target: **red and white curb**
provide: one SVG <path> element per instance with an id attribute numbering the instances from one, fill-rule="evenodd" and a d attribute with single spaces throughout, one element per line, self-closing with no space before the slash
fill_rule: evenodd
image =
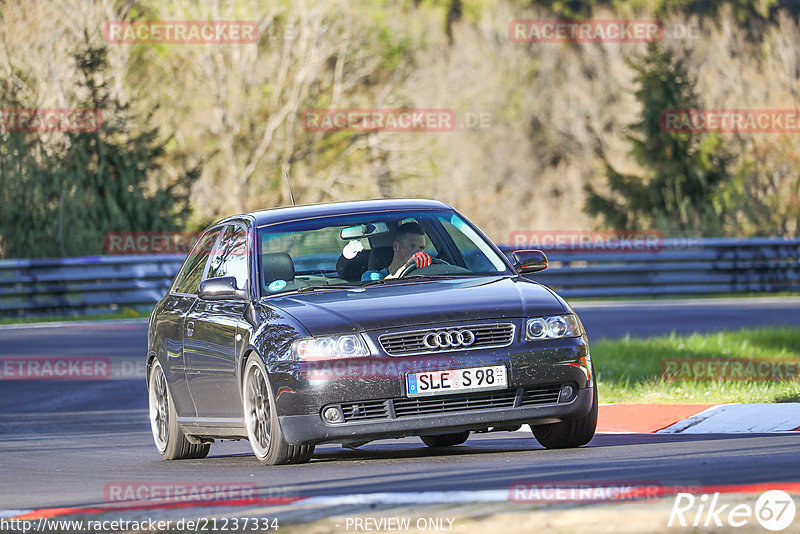
<path id="1" fill-rule="evenodd" d="M 400 506 L 411 505 L 517 502 L 564 503 L 608 502 L 666 498 L 688 491 L 686 487 L 660 486 L 622 482 L 616 484 L 594 485 L 587 483 L 591 490 L 590 496 L 575 498 L 576 492 L 556 490 L 573 488 L 575 484 L 541 483 L 532 482 L 525 485 L 526 497 L 521 499 L 513 485 L 507 489 L 465 491 L 373 493 L 367 494 L 337 495 L 237 501 L 197 502 L 166 502 L 158 505 L 134 503 L 77 507 L 47 508 L 24 510 L 0 510 L 0 518 L 9 519 L 30 520 L 63 516 L 83 516 L 110 513 L 121 513 L 147 510 L 201 507 L 256 507 L 271 506 L 324 507 L 394 505 Z M 693 486 L 690 492 L 695 495 L 716 493 L 731 494 L 755 494 L 770 490 L 780 490 L 800 496 L 800 482 L 771 482 L 766 483 L 727 485 Z M 540 497 L 530 499 L 531 489 L 538 489 Z"/>
<path id="2" fill-rule="evenodd" d="M 670 405 L 648 404 L 601 404 L 599 408 L 597 433 L 682 433 L 705 434 L 746 433 L 772 433 L 800 431 L 800 403 L 763 403 Z M 530 432 L 528 425 L 524 425 L 520 430 Z"/>

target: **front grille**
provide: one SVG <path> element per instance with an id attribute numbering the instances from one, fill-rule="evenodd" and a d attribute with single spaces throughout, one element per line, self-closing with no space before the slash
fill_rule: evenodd
<path id="1" fill-rule="evenodd" d="M 366 401 L 344 403 L 340 405 L 344 417 L 344 421 L 347 422 L 387 418 L 389 415 L 387 401 L 383 400 L 372 400 Z"/>
<path id="2" fill-rule="evenodd" d="M 488 324 L 465 326 L 456 326 L 380 335 L 379 339 L 381 346 L 388 355 L 407 355 L 423 353 L 459 351 L 508 346 L 513 342 L 515 326 L 509 322 L 501 324 Z M 451 331 L 463 331 L 468 330 L 474 334 L 474 342 L 466 346 L 438 348 L 430 348 L 425 344 L 424 339 L 427 334 Z"/>
<path id="3" fill-rule="evenodd" d="M 456 395 L 451 395 L 435 397 L 399 399 L 393 401 L 397 418 L 419 415 L 444 413 L 458 411 L 465 411 L 498 408 L 514 408 L 516 389 L 502 391 L 476 394 Z"/>
<path id="4" fill-rule="evenodd" d="M 430 415 L 479 410 L 504 409 L 536 405 L 557 404 L 561 385 L 546 385 L 515 388 L 498 391 L 469 393 L 460 395 L 445 395 L 416 398 L 405 398 L 373 400 L 343 403 L 339 405 L 343 413 L 345 422 L 352 422 L 382 419 L 396 419 L 424 415 Z"/>

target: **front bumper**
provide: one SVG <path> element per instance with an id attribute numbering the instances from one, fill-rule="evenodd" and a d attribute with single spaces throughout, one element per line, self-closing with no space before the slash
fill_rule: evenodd
<path id="1" fill-rule="evenodd" d="M 413 356 L 390 356 L 379 351 L 376 357 L 324 362 L 326 368 L 320 369 L 319 364 L 283 360 L 270 362 L 267 367 L 283 434 L 290 444 L 354 441 L 484 429 L 488 427 L 529 423 L 540 424 L 584 416 L 591 408 L 594 383 L 589 373 L 590 359 L 586 336 L 527 343 L 518 338 L 509 346 L 459 352 Z M 504 364 L 507 370 L 508 390 L 460 395 L 444 395 L 439 398 L 443 408 L 419 405 L 405 393 L 406 374 L 414 370 L 463 368 Z M 323 420 L 322 413 L 329 406 L 339 407 L 344 415 L 351 414 L 343 423 L 329 423 Z M 571 385 L 574 389 L 572 398 L 559 398 L 558 391 L 564 385 Z M 426 397 L 424 402 L 435 402 L 438 397 Z M 356 404 L 358 408 L 356 415 L 351 411 Z M 546 396 L 540 388 L 550 389 Z"/>
<path id="2" fill-rule="evenodd" d="M 579 389 L 591 387 L 586 375 L 586 362 L 589 356 L 588 343 L 585 336 L 574 338 L 546 340 L 533 344 L 517 342 L 507 347 L 451 353 L 396 357 L 383 354 L 369 358 L 306 363 L 282 360 L 268 362 L 267 367 L 278 413 L 286 416 L 318 414 L 323 406 L 333 403 L 406 397 L 405 375 L 412 371 L 503 365 L 507 367 L 509 387 L 562 384 L 576 384 Z"/>
<path id="3" fill-rule="evenodd" d="M 395 438 L 415 435 L 440 434 L 471 430 L 480 430 L 495 426 L 510 426 L 518 424 L 543 424 L 556 422 L 561 420 L 585 416 L 591 410 L 593 402 L 593 387 L 579 389 L 571 402 L 546 404 L 534 406 L 526 405 L 520 406 L 518 399 L 512 407 L 479 409 L 441 413 L 416 415 L 412 417 L 396 417 L 393 409 L 387 418 L 336 424 L 326 424 L 318 413 L 302 415 L 291 415 L 279 417 L 281 429 L 286 440 L 293 445 Z M 520 399 L 522 388 L 517 388 L 516 395 Z"/>

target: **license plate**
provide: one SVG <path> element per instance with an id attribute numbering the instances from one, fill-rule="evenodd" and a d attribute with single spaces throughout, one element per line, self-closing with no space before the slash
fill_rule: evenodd
<path id="1" fill-rule="evenodd" d="M 408 373 L 406 377 L 406 388 L 408 397 L 425 396 L 473 391 L 503 389 L 507 387 L 506 367 L 502 365 L 446 370 L 415 372 Z"/>

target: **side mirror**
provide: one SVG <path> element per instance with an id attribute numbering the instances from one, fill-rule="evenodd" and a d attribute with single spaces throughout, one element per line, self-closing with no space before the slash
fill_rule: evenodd
<path id="1" fill-rule="evenodd" d="M 537 272 L 546 269 L 548 265 L 548 261 L 545 253 L 540 250 L 520 250 L 512 252 L 512 257 L 514 261 L 514 268 L 521 274 L 527 274 Z"/>
<path id="2" fill-rule="evenodd" d="M 198 296 L 202 299 L 214 301 L 217 300 L 249 300 L 249 292 L 247 288 L 239 289 L 235 277 L 220 277 L 205 280 L 200 283 Z"/>

